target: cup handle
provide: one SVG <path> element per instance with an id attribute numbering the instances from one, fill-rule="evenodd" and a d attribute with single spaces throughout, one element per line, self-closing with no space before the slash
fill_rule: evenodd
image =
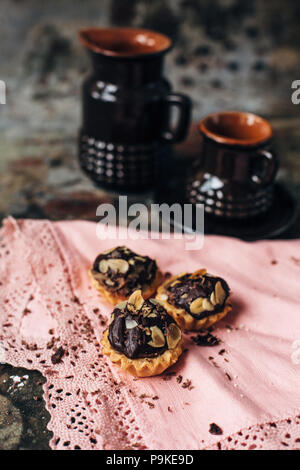
<path id="1" fill-rule="evenodd" d="M 265 167 L 261 174 L 252 174 L 252 181 L 257 184 L 262 185 L 267 185 L 271 183 L 274 179 L 278 169 L 278 162 L 276 154 L 272 151 L 261 149 L 256 152 L 256 157 L 263 157 L 265 161 Z"/>
<path id="2" fill-rule="evenodd" d="M 169 142 L 175 143 L 184 140 L 187 134 L 190 122 L 191 114 L 191 102 L 190 98 L 185 95 L 178 93 L 169 93 L 164 99 L 166 107 L 166 125 L 161 135 L 162 139 Z M 179 110 L 178 119 L 174 129 L 172 127 L 172 110 L 175 106 Z"/>

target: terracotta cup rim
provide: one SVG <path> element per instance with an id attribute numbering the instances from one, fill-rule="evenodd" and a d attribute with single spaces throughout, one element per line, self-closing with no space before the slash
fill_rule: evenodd
<path id="1" fill-rule="evenodd" d="M 221 144 L 242 146 L 245 147 L 258 145 L 271 139 L 273 135 L 273 131 L 272 127 L 268 121 L 260 116 L 253 113 L 248 112 L 232 111 L 223 111 L 210 114 L 206 116 L 199 122 L 197 127 L 200 133 Z"/>
<path id="2" fill-rule="evenodd" d="M 172 46 L 172 40 L 167 36 L 155 31 L 141 28 L 125 27 L 92 27 L 80 29 L 78 33 L 81 44 L 93 52 L 101 54 L 109 57 L 122 58 L 134 58 L 144 56 L 149 56 L 163 53 L 168 51 Z"/>

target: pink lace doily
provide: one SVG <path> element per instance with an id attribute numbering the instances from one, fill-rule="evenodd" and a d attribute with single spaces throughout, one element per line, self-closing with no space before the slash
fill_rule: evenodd
<path id="1" fill-rule="evenodd" d="M 4 361 L 15 366 L 38 370 L 48 379 L 44 386 L 44 396 L 51 419 L 48 426 L 53 433 L 51 444 L 52 449 L 205 449 L 300 449 L 299 386 L 296 391 L 291 389 L 300 384 L 300 366 L 292 363 L 284 379 L 291 381 L 274 394 L 274 400 L 262 407 L 264 392 L 268 398 L 270 392 L 261 388 L 258 392 L 262 397 L 251 404 L 249 399 L 243 402 L 241 389 L 245 395 L 244 369 L 248 369 L 248 364 L 243 364 L 244 356 L 240 361 L 241 382 L 234 388 L 235 374 L 227 380 L 220 365 L 224 358 L 218 354 L 219 348 L 199 348 L 187 337 L 187 351 L 178 367 L 158 378 L 137 380 L 122 373 L 102 355 L 99 341 L 106 326 L 111 307 L 99 301 L 98 294 L 90 287 L 87 275 L 87 267 L 101 246 L 95 235 L 95 227 L 92 223 L 74 222 L 53 224 L 47 221 L 17 221 L 9 217 L 1 230 L 0 261 L 0 344 Z M 175 253 L 182 258 L 182 248 L 174 247 L 174 254 L 163 249 L 158 241 L 143 241 L 144 251 L 158 258 L 163 251 L 161 265 L 166 271 Z M 234 341 L 230 343 L 238 321 L 234 318 L 226 336 L 226 321 L 217 331 L 223 339 L 222 348 L 231 350 L 233 361 L 238 361 Z M 273 335 L 271 344 L 280 344 L 274 359 L 286 366 L 277 356 L 284 354 L 282 347 L 290 348 L 294 337 L 282 328 L 286 338 Z M 215 422 L 223 428 L 223 435 L 213 435 L 208 432 L 210 422 Z M 219 405 L 218 416 L 213 415 L 213 403 L 209 402 L 206 386 Z M 212 366 L 210 355 L 217 355 L 219 361 L 216 367 Z M 196 259 L 193 267 L 190 260 L 196 258 L 193 253 L 187 263 L 191 269 L 200 264 Z M 296 300 L 288 298 L 287 302 L 293 310 Z M 289 403 L 281 403 L 279 396 L 288 397 Z M 200 377 L 202 373 L 209 376 L 207 383 Z M 247 330 L 243 328 L 241 334 L 244 339 Z M 271 248 L 263 249 L 269 256 Z M 228 277 L 230 270 L 228 266 L 228 272 L 220 273 Z M 137 242 L 131 242 L 138 252 Z M 182 387 L 179 376 L 187 386 Z M 300 280 L 300 267 L 296 271 Z M 228 404 L 232 401 L 232 408 L 228 410 Z M 255 375 L 248 380 L 258 380 Z M 250 320 L 249 328 L 254 327 Z M 210 266 L 214 268 L 213 258 Z M 260 378 L 263 371 L 261 363 Z"/>

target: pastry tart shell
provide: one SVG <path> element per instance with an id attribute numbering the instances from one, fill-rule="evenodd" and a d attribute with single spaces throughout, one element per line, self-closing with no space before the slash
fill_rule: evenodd
<path id="1" fill-rule="evenodd" d="M 174 349 L 168 349 L 160 355 L 155 357 L 132 359 L 117 351 L 112 347 L 108 339 L 108 329 L 103 334 L 101 341 L 101 344 L 103 348 L 102 352 L 109 357 L 112 363 L 118 365 L 123 371 L 127 372 L 136 377 L 148 377 L 158 375 L 177 362 L 178 359 L 182 352 L 183 338 Z"/>
<path id="2" fill-rule="evenodd" d="M 227 299 L 224 305 L 223 310 L 217 313 L 208 316 L 204 318 L 198 319 L 194 317 L 184 309 L 178 308 L 169 303 L 168 300 L 165 300 L 165 295 L 169 295 L 166 289 L 168 285 L 175 281 L 179 277 L 183 274 L 178 274 L 180 275 L 173 276 L 166 281 L 158 288 L 156 298 L 163 306 L 166 310 L 173 318 L 176 322 L 183 330 L 190 331 L 198 331 L 209 327 L 226 316 L 228 312 L 232 310 L 231 306 Z M 203 270 L 203 274 L 207 271 Z"/>

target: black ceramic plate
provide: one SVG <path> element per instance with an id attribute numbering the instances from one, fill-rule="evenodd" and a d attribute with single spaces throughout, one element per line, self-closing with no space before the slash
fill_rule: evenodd
<path id="1" fill-rule="evenodd" d="M 212 234 L 236 237 L 246 241 L 253 241 L 278 237 L 288 230 L 292 226 L 296 219 L 298 214 L 297 206 L 293 198 L 287 189 L 277 182 L 274 188 L 274 199 L 273 204 L 269 211 L 258 217 L 241 221 L 235 221 L 218 218 L 205 214 L 204 224 L 205 226 L 205 234 Z M 170 204 L 183 201 L 182 184 L 176 187 L 177 191 L 175 191 L 175 188 L 169 187 L 169 191 L 165 191 L 157 194 L 157 202 L 161 203 L 165 202 Z M 179 227 L 176 221 L 177 228 L 190 232 L 195 230 L 194 220 L 192 226 L 183 226 Z M 174 220 L 170 220 L 175 226 Z"/>

